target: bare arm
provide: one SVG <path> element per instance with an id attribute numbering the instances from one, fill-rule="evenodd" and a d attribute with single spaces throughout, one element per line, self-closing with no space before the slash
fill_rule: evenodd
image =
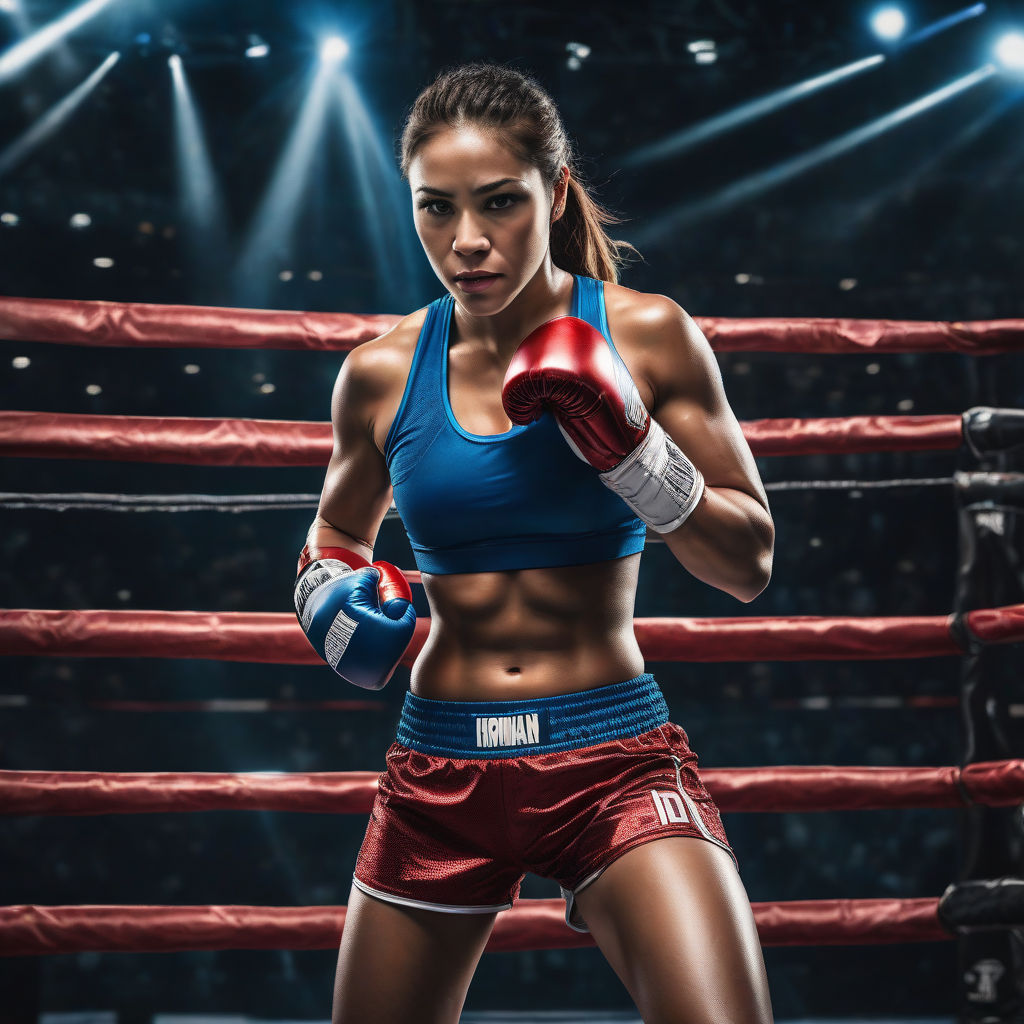
<path id="1" fill-rule="evenodd" d="M 344 547 L 370 560 L 379 527 L 391 503 L 391 487 L 386 463 L 374 440 L 373 427 L 378 408 L 387 387 L 387 380 L 371 346 L 362 346 L 349 353 L 342 365 L 333 390 L 331 413 L 334 443 L 317 512 L 306 536 L 310 552 L 323 547 Z"/>
<path id="2" fill-rule="evenodd" d="M 643 345 L 645 378 L 654 396 L 651 414 L 704 475 L 707 487 L 697 507 L 683 524 L 663 537 L 676 558 L 693 576 L 748 603 L 766 587 L 771 575 L 775 531 L 765 492 L 747 442 L 725 396 L 719 369 L 709 344 L 693 320 L 670 299 L 648 296 L 653 301 L 638 327 Z"/>

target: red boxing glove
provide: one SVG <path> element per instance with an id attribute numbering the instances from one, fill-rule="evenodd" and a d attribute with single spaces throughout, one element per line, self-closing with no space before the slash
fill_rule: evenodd
<path id="1" fill-rule="evenodd" d="M 585 320 L 563 315 L 540 326 L 522 342 L 512 358 L 505 379 L 502 396 L 505 412 L 513 422 L 522 425 L 538 418 L 549 405 L 557 413 L 558 422 L 578 455 L 601 472 L 614 468 L 639 446 L 649 430 L 651 420 L 628 370 L 600 332 Z"/>
<path id="2" fill-rule="evenodd" d="M 526 337 L 513 356 L 503 385 L 502 404 L 511 421 L 522 425 L 538 418 L 549 407 L 554 413 L 559 428 L 576 455 L 599 471 L 601 481 L 624 500 L 634 513 L 656 532 L 667 533 L 682 525 L 696 507 L 704 491 L 704 477 L 647 411 L 627 367 L 603 334 L 586 321 L 565 315 L 547 322 Z"/>

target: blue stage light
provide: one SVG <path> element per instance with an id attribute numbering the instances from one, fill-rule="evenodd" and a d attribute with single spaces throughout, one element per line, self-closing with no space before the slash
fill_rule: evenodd
<path id="1" fill-rule="evenodd" d="M 322 43 L 320 49 L 320 57 L 323 62 L 331 64 L 335 64 L 339 63 L 347 57 L 350 51 L 349 43 L 341 36 L 328 36 Z"/>
<path id="2" fill-rule="evenodd" d="M 1017 72 L 1024 72 L 1024 33 L 1017 31 L 1012 31 L 1004 34 L 997 42 L 995 46 L 995 53 L 998 60 L 1003 67 L 1009 70 Z"/>
<path id="3" fill-rule="evenodd" d="M 880 38 L 887 41 L 893 41 L 900 38 L 906 29 L 906 17 L 900 8 L 892 6 L 886 6 L 875 11 L 871 18 L 871 26 L 876 35 Z"/>
<path id="4" fill-rule="evenodd" d="M 253 34 L 249 34 L 247 41 L 247 47 L 245 51 L 245 57 L 252 59 L 257 59 L 265 57 L 270 53 L 270 47 L 259 35 Z"/>

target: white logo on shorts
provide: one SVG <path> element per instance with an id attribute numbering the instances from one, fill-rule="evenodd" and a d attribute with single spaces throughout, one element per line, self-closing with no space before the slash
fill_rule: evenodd
<path id="1" fill-rule="evenodd" d="M 532 745 L 539 743 L 539 715 L 535 713 L 496 717 L 476 717 L 476 747 L 481 748 Z"/>
<path id="2" fill-rule="evenodd" d="M 663 825 L 667 825 L 671 823 L 685 823 L 689 821 L 681 796 L 677 792 L 650 790 L 660 820 Z"/>

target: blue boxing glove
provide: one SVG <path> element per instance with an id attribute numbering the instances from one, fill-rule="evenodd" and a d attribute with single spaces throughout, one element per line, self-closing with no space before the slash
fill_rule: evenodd
<path id="1" fill-rule="evenodd" d="M 387 683 L 413 636 L 416 616 L 408 583 L 397 568 L 385 562 L 370 563 L 354 552 L 341 548 L 321 548 L 313 558 L 307 545 L 300 557 L 294 595 L 296 612 L 301 626 L 313 648 L 343 679 L 362 688 L 377 690 Z"/>

